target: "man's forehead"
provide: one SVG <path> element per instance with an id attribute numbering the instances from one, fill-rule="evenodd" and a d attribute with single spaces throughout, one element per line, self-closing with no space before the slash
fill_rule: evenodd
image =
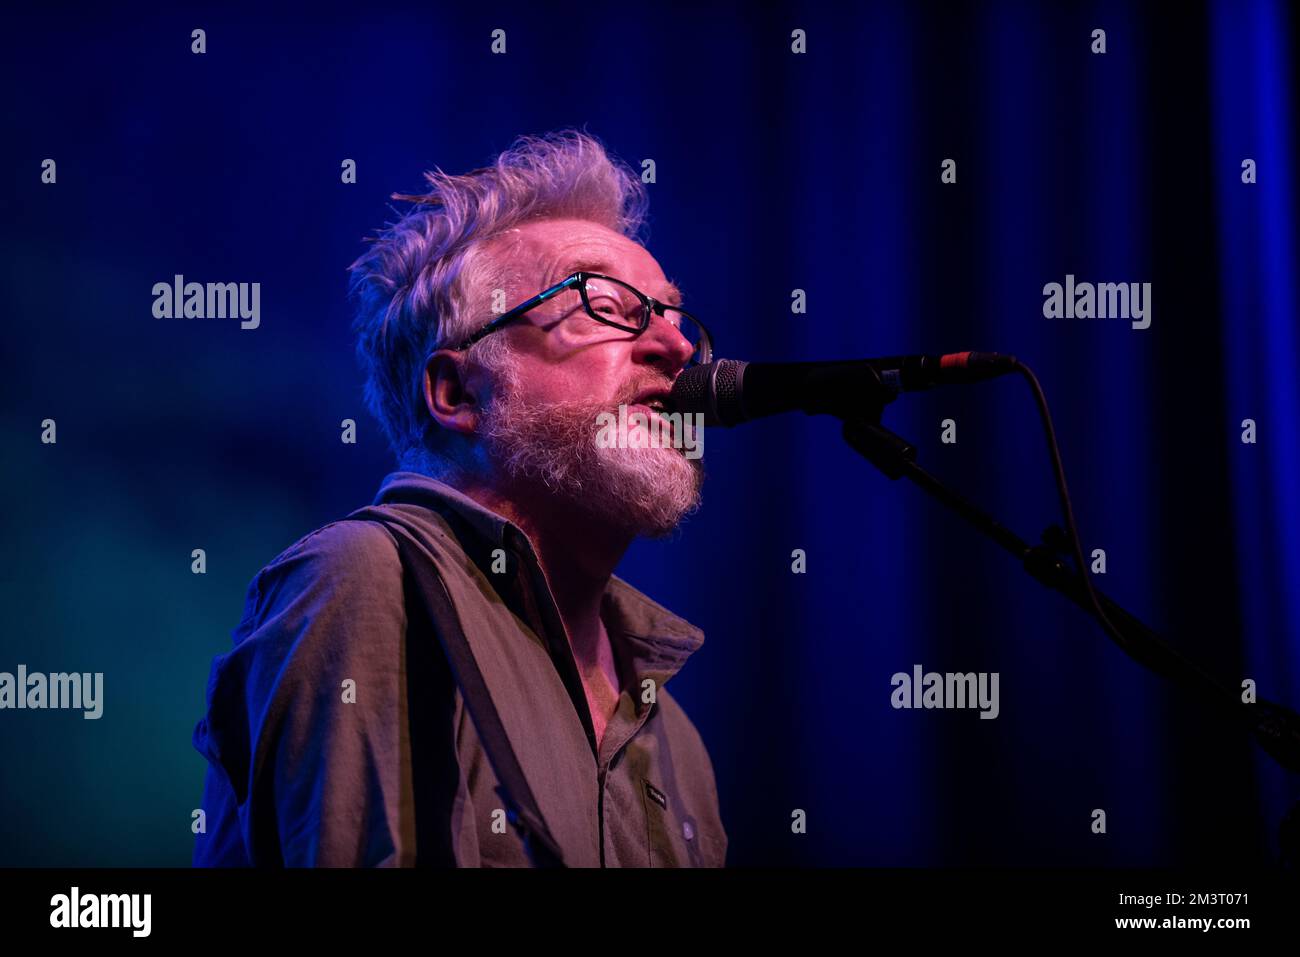
<path id="1" fill-rule="evenodd" d="M 677 286 L 662 276 L 662 271 L 648 250 L 631 240 L 601 226 L 582 222 L 571 224 L 551 222 L 536 230 L 527 226 L 507 231 L 517 241 L 510 244 L 523 274 L 536 270 L 535 281 L 543 288 L 557 283 L 577 271 L 598 272 L 618 278 L 644 289 L 647 294 L 668 302 L 681 302 L 681 293 Z"/>
<path id="2" fill-rule="evenodd" d="M 630 276 L 620 264 L 598 254 L 586 254 L 578 253 L 557 257 L 541 282 L 546 288 L 557 283 L 578 271 L 597 273 L 625 281 L 655 298 L 671 304 L 681 303 L 682 294 L 676 285 L 665 277 L 661 279 L 655 278 L 649 283 L 638 276 Z M 660 270 L 655 270 L 656 278 Z"/>

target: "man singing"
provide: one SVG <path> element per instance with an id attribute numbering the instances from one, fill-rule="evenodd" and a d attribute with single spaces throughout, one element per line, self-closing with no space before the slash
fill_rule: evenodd
<path id="1" fill-rule="evenodd" d="M 585 133 L 568 132 L 520 139 L 490 166 L 459 177 L 429 172 L 427 195 L 393 197 L 416 204 L 404 218 L 386 228 L 351 268 L 367 402 L 398 456 L 398 470 L 385 478 L 373 505 L 305 536 L 262 569 L 252 581 L 232 651 L 213 660 L 206 713 L 195 729 L 194 745 L 209 760 L 194 864 L 276 866 L 723 866 L 727 848 L 710 757 L 694 725 L 664 687 L 702 643 L 703 633 L 612 574 L 635 536 L 665 536 L 700 503 L 700 461 L 661 443 L 595 441 L 603 413 L 659 414 L 681 369 L 710 359 L 710 341 L 654 258 L 637 240 L 648 202 L 638 177 Z"/>

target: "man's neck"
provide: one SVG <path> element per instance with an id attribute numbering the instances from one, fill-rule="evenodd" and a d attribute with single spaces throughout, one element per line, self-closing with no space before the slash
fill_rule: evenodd
<path id="1" fill-rule="evenodd" d="M 574 655 L 584 679 L 609 665 L 610 648 L 601 617 L 603 598 L 610 578 L 632 539 L 631 534 L 601 526 L 572 505 L 507 493 L 495 487 L 469 481 L 457 481 L 458 489 L 480 504 L 513 522 L 526 534 L 535 551 L 567 631 Z"/>

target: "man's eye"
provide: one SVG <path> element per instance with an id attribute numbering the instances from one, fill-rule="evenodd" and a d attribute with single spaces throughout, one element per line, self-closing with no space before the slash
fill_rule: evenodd
<path id="1" fill-rule="evenodd" d="M 623 316 L 623 306 L 621 302 L 615 299 L 609 298 L 599 298 L 591 301 L 591 304 L 594 311 L 601 315 L 613 318 L 618 318 Z"/>

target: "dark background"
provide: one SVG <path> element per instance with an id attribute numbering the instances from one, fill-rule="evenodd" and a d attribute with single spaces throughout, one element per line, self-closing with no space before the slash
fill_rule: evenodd
<path id="1" fill-rule="evenodd" d="M 423 190 L 422 171 L 481 167 L 520 134 L 584 125 L 633 166 L 655 159 L 648 246 L 716 335 L 719 355 L 758 360 L 827 359 L 976 348 L 1017 354 L 1039 373 L 1052 404 L 1085 549 L 1106 548 L 1108 593 L 1231 683 L 1254 677 L 1263 697 L 1300 706 L 1300 399 L 1297 388 L 1297 10 L 1281 2 L 1196 4 L 637 5 L 423 4 L 281 12 L 270 6 L 10 12 L 0 38 L 7 149 L 2 152 L 4 512 L 0 670 L 105 672 L 105 716 L 88 722 L 75 712 L 0 711 L 0 865 L 187 865 L 206 763 L 190 744 L 212 656 L 227 650 L 249 578 L 295 538 L 368 502 L 392 464 L 376 423 L 364 412 L 350 334 L 345 268 L 392 212 L 389 194 Z M 1264 864 L 1277 858 L 1277 823 L 1300 789 L 1237 730 L 1223 730 L 1113 647 L 1090 621 L 910 485 L 892 483 L 844 447 L 833 420 L 792 416 L 706 437 L 706 506 L 671 542 L 637 543 L 619 574 L 706 630 L 706 644 L 671 685 L 712 751 L 734 865 L 1097 865 Z M 1025 383 L 1007 380 L 908 396 L 887 410 L 885 423 L 917 444 L 921 461 L 1031 540 L 1059 516 L 1046 453 Z M 196 281 L 262 282 L 262 323 L 153 319 L 151 286 L 178 273 Z M 1000 672 L 1001 715 L 891 709 L 891 674 L 925 670 Z M 1070 273 L 1082 282 L 1153 282 L 1153 323 L 1044 319 L 1042 286 Z M 958 421 L 957 445 L 939 443 L 941 419 Z M 340 443 L 341 419 L 358 420 L 358 444 Z M 40 444 L 42 419 L 57 420 L 58 444 Z M 58 185 L 40 184 L 44 158 L 58 161 Z M 191 549 L 207 550 L 208 574 L 191 574 Z M 940 184 L 942 159 L 958 161 L 958 183 Z M 807 290 L 808 314 L 791 315 L 792 289 Z M 340 183 L 342 159 L 357 160 L 359 183 Z M 192 28 L 207 30 L 208 53 L 190 53 Z M 507 55 L 488 52 L 496 27 L 507 30 Z M 807 30 L 808 53 L 790 53 L 793 28 Z M 1090 833 L 1092 809 L 1107 810 L 1107 834 Z M 1090 53 L 1092 29 L 1107 30 L 1107 53 Z M 1257 185 L 1240 182 L 1245 157 L 1259 164 Z M 1258 422 L 1258 444 L 1239 441 L 1246 417 Z M 808 812 L 807 834 L 790 833 L 794 808 Z M 794 548 L 807 551 L 807 574 L 791 574 Z"/>

